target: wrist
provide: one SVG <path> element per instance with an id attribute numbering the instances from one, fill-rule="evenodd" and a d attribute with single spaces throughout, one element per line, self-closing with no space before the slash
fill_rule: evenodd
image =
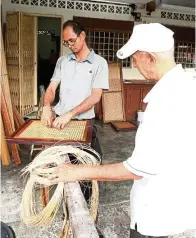
<path id="1" fill-rule="evenodd" d="M 74 117 L 75 117 L 74 112 L 72 109 L 70 112 L 69 110 L 69 112 L 71 119 Z"/>
<path id="2" fill-rule="evenodd" d="M 71 118 L 75 118 L 73 117 L 77 116 L 77 114 L 74 110 L 74 109 L 70 111 L 69 111 Z"/>

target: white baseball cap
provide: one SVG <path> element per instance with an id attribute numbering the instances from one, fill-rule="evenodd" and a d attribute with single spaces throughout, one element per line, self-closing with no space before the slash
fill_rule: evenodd
<path id="1" fill-rule="evenodd" d="M 119 59 L 123 59 L 128 57 L 130 56 L 137 51 L 152 52 L 163 52 L 168 51 L 174 47 L 174 40 L 173 36 L 174 32 L 162 25 L 158 23 L 151 23 L 149 24 L 141 24 L 137 25 L 133 28 L 133 32 L 130 38 L 126 44 L 117 52 L 117 56 Z"/>

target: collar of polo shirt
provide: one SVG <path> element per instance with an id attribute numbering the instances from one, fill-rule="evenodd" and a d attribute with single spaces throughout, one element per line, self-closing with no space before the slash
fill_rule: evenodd
<path id="1" fill-rule="evenodd" d="M 82 62 L 88 61 L 88 62 L 92 64 L 93 62 L 95 53 L 94 50 L 91 49 L 90 53 L 89 54 L 86 59 L 85 58 Z M 69 53 L 71 54 L 68 54 L 69 61 L 74 60 L 76 60 L 76 57 L 74 53 Z"/>

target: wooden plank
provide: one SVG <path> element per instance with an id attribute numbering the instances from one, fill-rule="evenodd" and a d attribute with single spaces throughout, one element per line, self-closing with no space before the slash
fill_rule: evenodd
<path id="1" fill-rule="evenodd" d="M 92 217 L 91 217 L 85 200 L 79 184 L 78 182 L 74 182 L 70 183 L 65 183 L 64 188 L 65 193 L 63 194 L 66 194 L 65 200 L 67 201 L 67 205 L 69 212 L 69 218 L 73 235 L 73 237 L 82 238 L 99 238 L 99 236 L 94 224 Z"/>
<path id="2" fill-rule="evenodd" d="M 0 119 L 1 123 L 0 121 L 1 129 L 1 155 L 2 165 L 5 166 L 9 166 L 11 161 L 10 158 L 10 157 L 7 144 L 5 136 L 5 133 L 3 124 L 2 120 L 2 116 L 0 114 Z"/>
<path id="3" fill-rule="evenodd" d="M 24 125 L 25 121 L 21 115 L 20 114 L 16 107 L 13 105 L 13 111 L 14 121 L 16 125 L 16 129 L 18 130 L 20 128 Z"/>
<path id="4" fill-rule="evenodd" d="M 136 125 L 132 123 L 127 121 L 122 121 L 124 122 L 113 122 L 111 123 L 112 127 L 118 131 L 126 131 L 135 130 L 137 129 Z"/>
<path id="5" fill-rule="evenodd" d="M 11 120 L 10 120 L 8 112 L 6 103 L 4 95 L 2 91 L 2 90 L 0 91 L 1 97 L 1 107 L 2 119 L 3 119 L 6 131 L 6 136 L 11 135 L 9 134 L 13 133 L 11 122 Z M 21 163 L 20 157 L 19 155 L 17 146 L 15 144 L 11 144 L 10 146 L 11 150 L 14 160 L 15 164 L 18 165 Z"/>
<path id="6" fill-rule="evenodd" d="M 13 116 L 12 105 L 10 91 L 9 83 L 8 78 L 7 68 L 5 54 L 4 48 L 4 44 L 2 36 L 2 31 L 1 33 L 1 84 L 4 95 L 5 95 L 7 107 L 10 120 L 12 129 L 13 131 L 15 130 Z"/>

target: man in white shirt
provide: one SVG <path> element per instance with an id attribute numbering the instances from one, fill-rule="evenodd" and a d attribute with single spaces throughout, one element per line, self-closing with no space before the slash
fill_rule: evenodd
<path id="1" fill-rule="evenodd" d="M 146 79 L 156 81 L 155 85 L 144 100 L 148 104 L 144 114 L 143 120 L 139 127 L 136 135 L 135 148 L 131 156 L 127 160 L 122 163 L 95 166 L 75 165 L 64 165 L 57 168 L 53 175 L 48 178 L 50 183 L 57 183 L 60 181 L 94 180 L 105 181 L 135 180 L 131 192 L 131 238 L 166 237 L 183 232 L 188 229 L 196 229 L 196 173 L 195 169 L 196 153 L 196 79 L 191 75 L 185 72 L 181 65 L 176 65 L 174 58 L 174 45 L 173 32 L 162 25 L 157 23 L 136 25 L 134 28 L 130 40 L 117 52 L 117 56 L 121 59 L 132 56 L 133 64 Z"/>

